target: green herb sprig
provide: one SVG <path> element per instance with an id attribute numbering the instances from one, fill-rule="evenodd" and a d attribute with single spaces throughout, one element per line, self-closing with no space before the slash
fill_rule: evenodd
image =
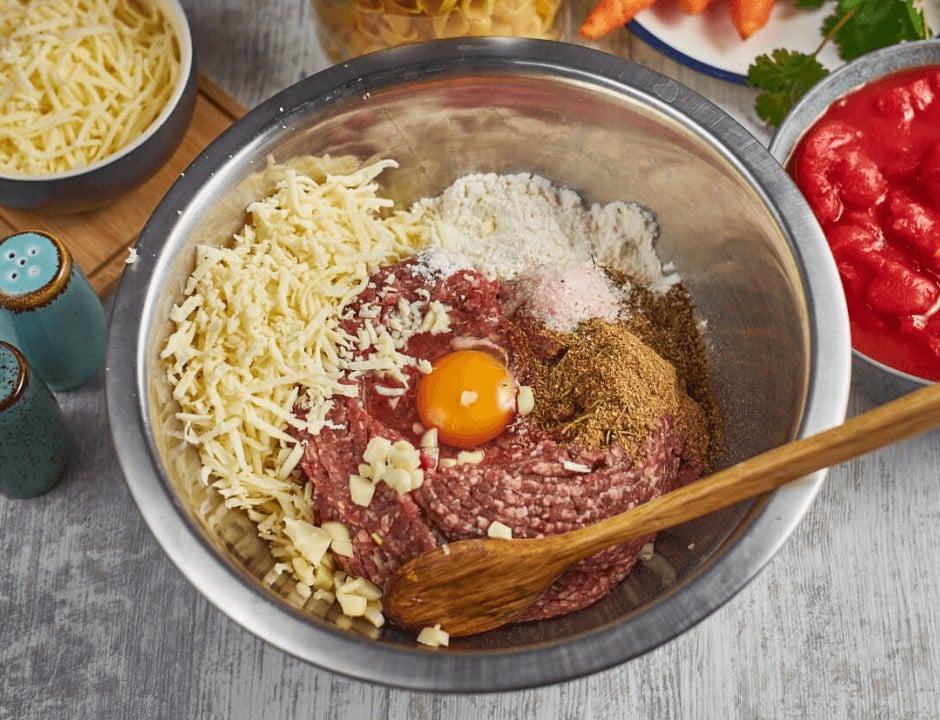
<path id="1" fill-rule="evenodd" d="M 903 42 L 930 38 L 932 33 L 916 0 L 835 0 L 833 12 L 824 19 L 821 29 L 822 41 L 811 54 L 779 48 L 757 57 L 749 67 L 747 76 L 748 84 L 762 91 L 755 100 L 755 110 L 759 118 L 771 126 L 777 127 L 792 107 L 809 89 L 830 72 L 817 60 L 818 53 L 830 42 L 835 42 L 841 60 L 849 61 L 876 49 Z M 827 4 L 828 0 L 794 0 L 795 7 L 802 9 L 818 9 Z"/>

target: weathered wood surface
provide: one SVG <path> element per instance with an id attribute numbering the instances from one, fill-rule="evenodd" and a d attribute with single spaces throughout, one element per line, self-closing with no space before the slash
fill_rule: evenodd
<path id="1" fill-rule="evenodd" d="M 338 677 L 295 660 L 242 630 L 195 591 L 159 549 L 136 510 L 111 449 L 101 378 L 59 399 L 76 442 L 67 479 L 49 495 L 25 502 L 0 498 L 0 720 L 79 718 L 154 718 L 208 720 L 400 718 L 466 720 L 485 718 L 688 718 L 697 720 L 839 718 L 930 720 L 940 717 L 940 481 L 940 434 L 936 432 L 835 468 L 811 511 L 770 565 L 731 602 L 686 634 L 635 661 L 589 677 L 542 689 L 493 695 L 445 696 L 392 690 Z M 302 0 L 187 0 L 202 71 L 247 108 L 326 64 L 316 44 L 310 7 Z M 678 66 L 622 32 L 608 47 L 690 85 L 730 111 L 763 140 L 769 136 L 750 114 L 751 92 Z M 855 378 L 850 414 L 869 408 L 880 399 L 877 380 Z"/>

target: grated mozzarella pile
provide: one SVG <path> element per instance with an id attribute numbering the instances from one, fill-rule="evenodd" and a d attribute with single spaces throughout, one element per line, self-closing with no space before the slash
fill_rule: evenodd
<path id="1" fill-rule="evenodd" d="M 418 252 L 428 241 L 426 228 L 405 211 L 391 212 L 393 201 L 377 196 L 376 176 L 398 164 L 386 159 L 362 166 L 355 158 L 309 158 L 309 168 L 287 170 L 272 194 L 248 206 L 248 222 L 226 247 L 199 246 L 183 302 L 172 309 L 173 330 L 161 354 L 185 438 L 200 454 L 203 482 L 218 489 L 228 506 L 246 511 L 278 561 L 271 578 L 286 570 L 292 573 L 300 596 L 343 597 L 343 609 L 354 608 L 374 624 L 379 623 L 374 589 L 338 582 L 328 548 L 347 554 L 341 531 L 316 526 L 306 486 L 295 476 L 304 449 L 287 430 L 304 427 L 314 434 L 326 424 L 334 395 L 357 395 L 357 387 L 342 380 L 358 338 L 348 336 L 339 325 L 347 305 L 364 289 L 373 270 Z M 297 419 L 292 411 L 298 404 L 309 411 L 304 421 Z M 349 599 L 355 589 L 366 602 Z"/>
<path id="2" fill-rule="evenodd" d="M 153 4 L 124 0 L 4 0 L 0 5 L 0 171 L 37 175 L 69 171 L 94 163 L 116 152 L 145 131 L 162 111 L 178 82 L 181 54 L 178 42 L 167 18 Z"/>

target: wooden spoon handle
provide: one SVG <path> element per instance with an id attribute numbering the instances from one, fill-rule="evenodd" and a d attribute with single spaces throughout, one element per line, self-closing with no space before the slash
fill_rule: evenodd
<path id="1" fill-rule="evenodd" d="M 940 425 L 940 382 L 913 392 L 848 420 L 843 424 L 815 435 L 799 439 L 746 460 L 624 512 L 568 534 L 564 554 L 571 560 L 583 558 L 612 545 L 654 533 L 772 490 L 812 472 L 825 468 L 934 428 Z"/>

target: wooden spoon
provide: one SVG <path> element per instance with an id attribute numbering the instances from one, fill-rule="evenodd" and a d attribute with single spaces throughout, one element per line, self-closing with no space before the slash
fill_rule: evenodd
<path id="1" fill-rule="evenodd" d="M 405 563 L 389 581 L 385 590 L 385 615 L 396 624 L 414 631 L 438 624 L 453 637 L 482 633 L 511 621 L 528 608 L 569 565 L 608 547 L 663 530 L 774 489 L 803 476 L 940 426 L 940 383 L 933 384 L 850 419 L 835 428 L 782 445 L 595 524 L 562 534 L 533 539 L 473 539 L 454 542 L 427 552 Z"/>

